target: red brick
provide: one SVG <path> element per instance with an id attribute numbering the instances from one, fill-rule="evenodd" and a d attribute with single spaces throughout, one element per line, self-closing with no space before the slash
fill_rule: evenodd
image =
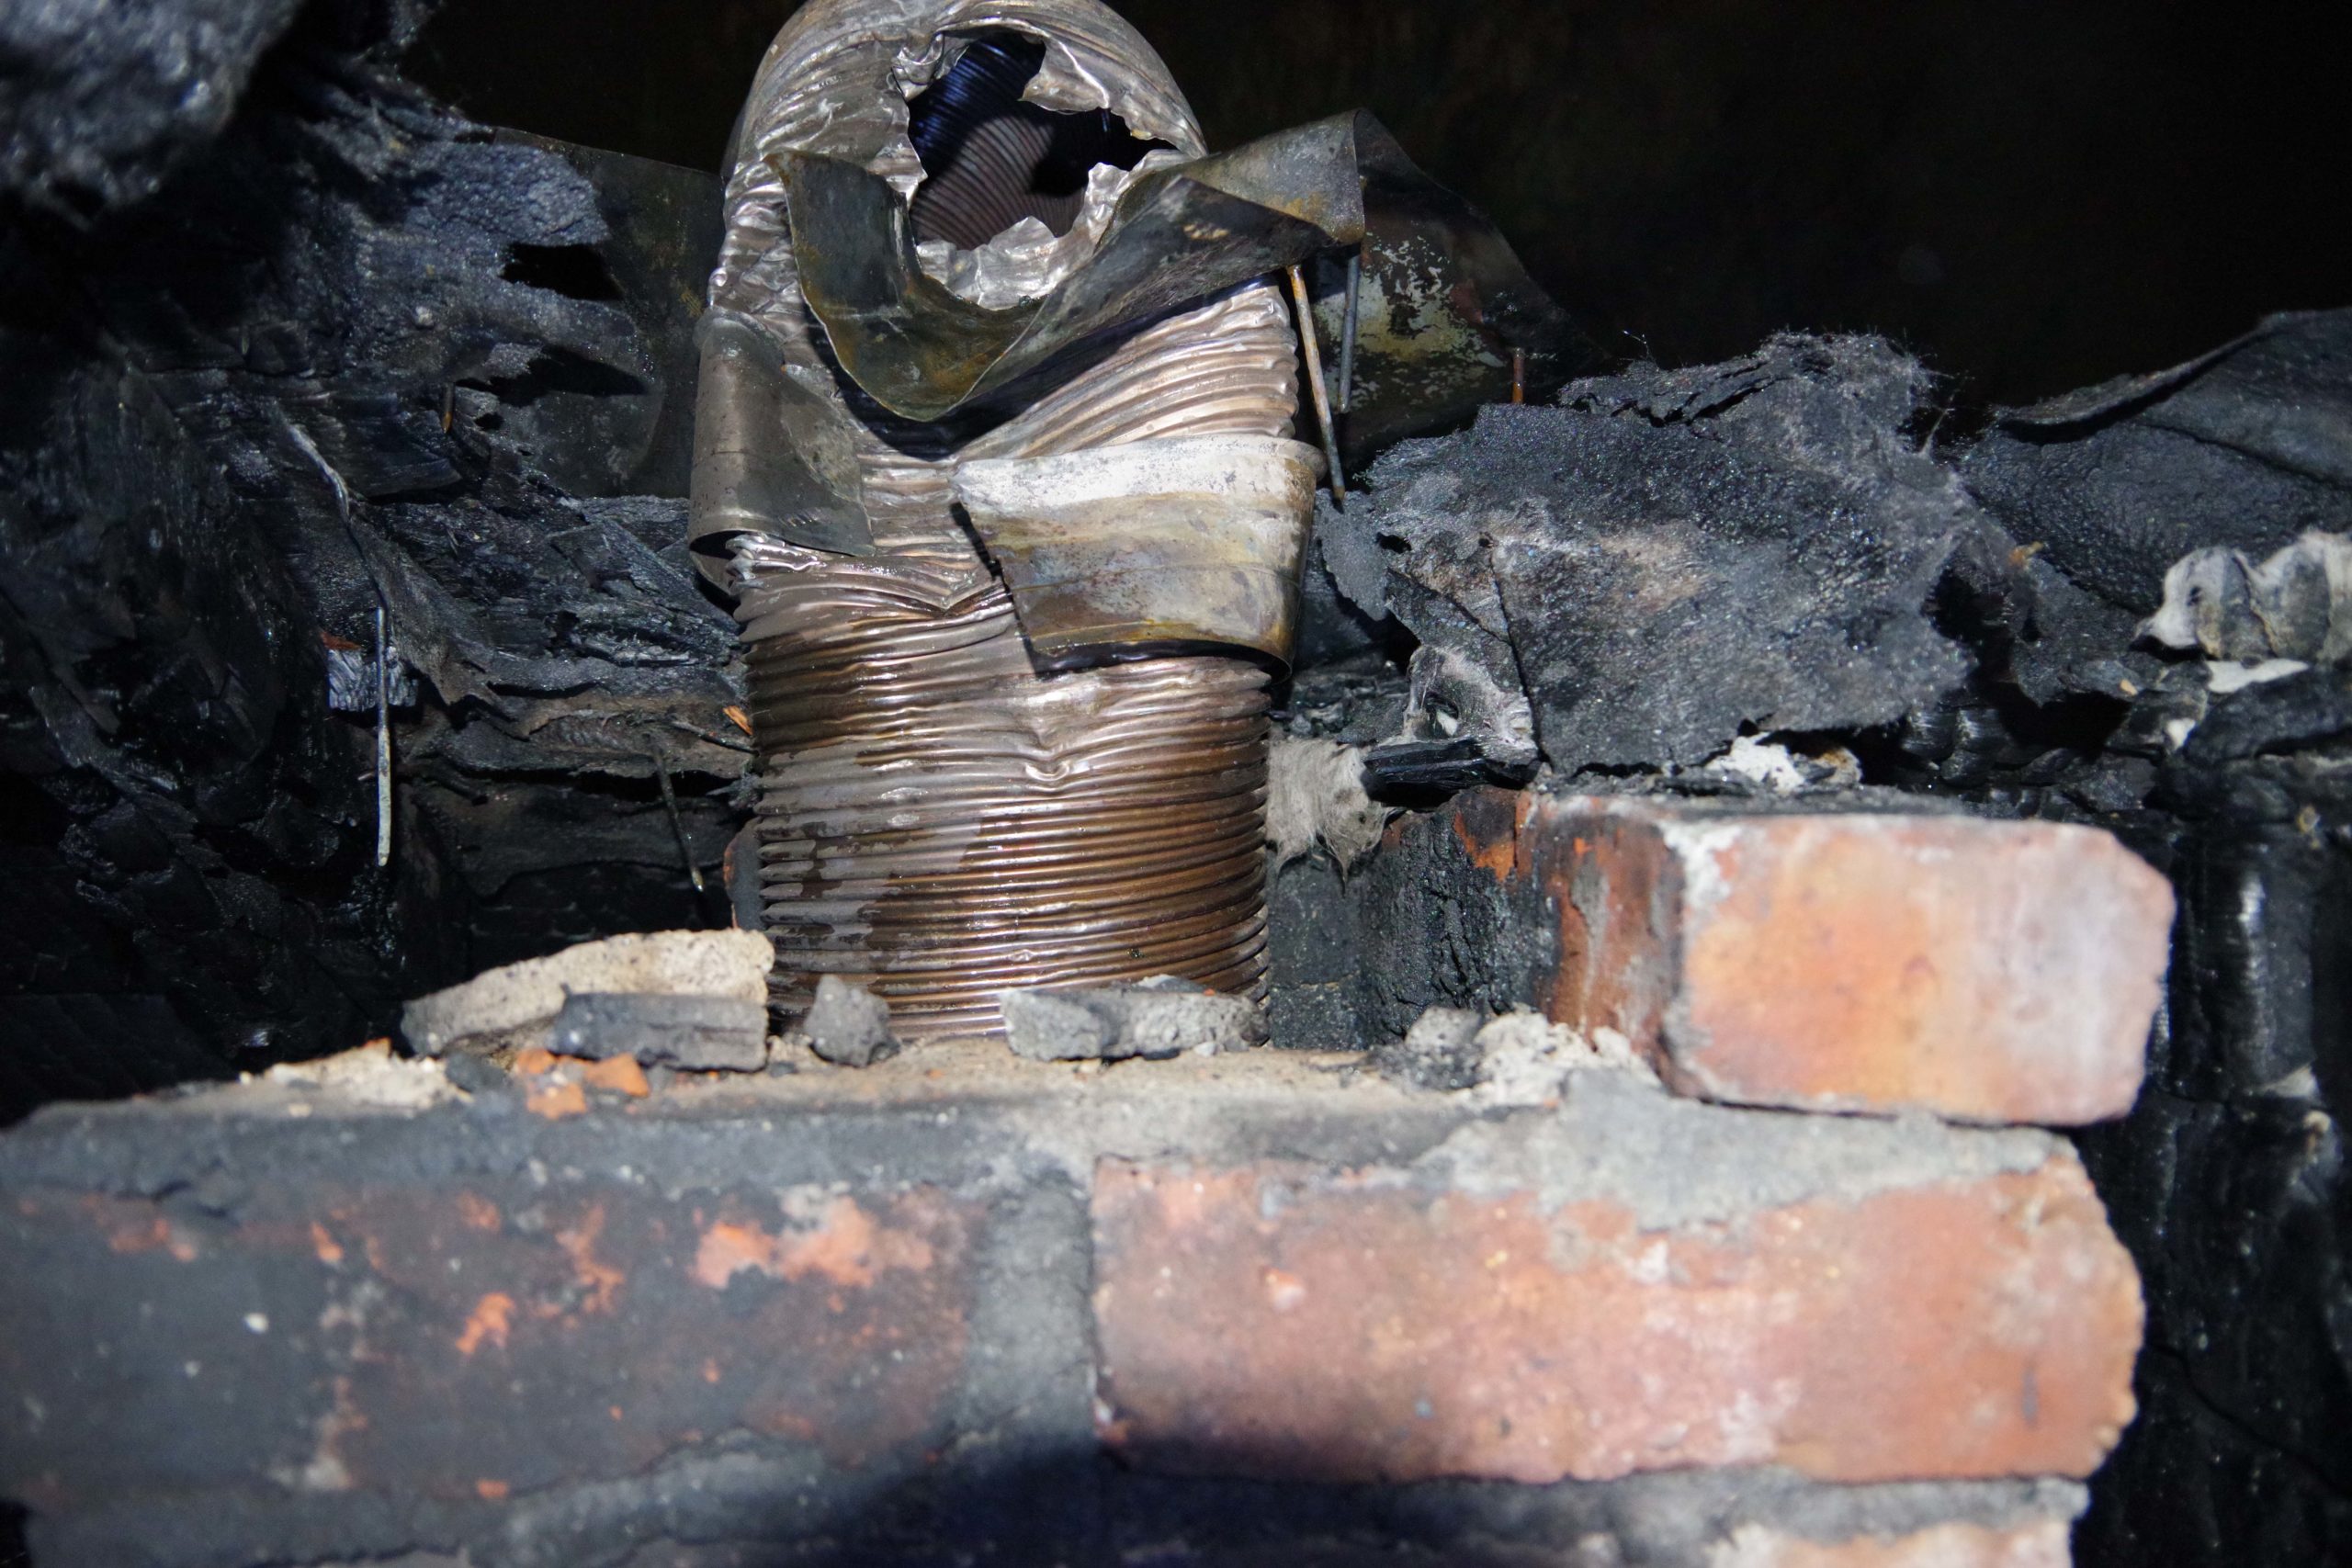
<path id="1" fill-rule="evenodd" d="M 2167 881 L 2104 832 L 2069 825 L 1879 813 L 1745 815 L 1611 797 L 1529 797 L 1473 799 L 1458 811 L 1455 831 L 1477 865 L 1541 890 L 1557 913 L 1557 962 L 1532 998 L 1558 1022 L 1622 1032 L 1682 1091 L 1730 1102 L 1800 1109 L 1889 1111 L 1914 1109 L 1963 1120 L 2067 1126 L 2123 1114 L 2135 1098 L 2167 959 L 2173 900 Z"/>
<path id="2" fill-rule="evenodd" d="M 1776 1464 L 1832 1482 L 2088 1474 L 2134 1412 L 2129 1381 L 2142 1319 L 2136 1275 L 2073 1156 L 2055 1152 L 2037 1169 L 1793 1202 L 1727 1221 L 1645 1231 L 1623 1202 L 1585 1198 L 1550 1210 L 1534 1192 L 1440 1190 L 1394 1170 L 1335 1176 L 1282 1161 L 1224 1168 L 1103 1163 L 1094 1194 L 1102 1434 L 1136 1461 L 1164 1469 L 1359 1481 L 1466 1476 L 1539 1483 L 1691 1466 Z"/>

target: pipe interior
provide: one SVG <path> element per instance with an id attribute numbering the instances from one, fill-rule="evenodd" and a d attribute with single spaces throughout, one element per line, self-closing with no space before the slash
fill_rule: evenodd
<path id="1" fill-rule="evenodd" d="M 944 240 L 961 249 L 977 249 L 1026 216 L 1037 218 L 1056 235 L 1066 234 L 1077 218 L 1089 175 L 1100 164 L 1132 170 L 1147 152 L 1168 144 L 1134 137 L 1123 118 L 1106 108 L 1080 113 L 1059 112 L 1023 101 L 1022 93 L 1044 62 L 1045 43 L 1022 33 L 993 32 L 972 39 L 949 72 L 910 104 L 910 134 L 927 175 L 910 203 L 910 217 L 917 240 Z"/>

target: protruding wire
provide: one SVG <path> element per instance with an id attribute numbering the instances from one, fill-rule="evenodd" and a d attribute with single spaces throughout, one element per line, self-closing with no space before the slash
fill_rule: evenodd
<path id="1" fill-rule="evenodd" d="M 377 824 L 376 863 L 379 868 L 389 865 L 392 845 L 392 789 L 391 739 L 389 711 L 390 680 L 389 625 L 386 605 L 379 600 L 375 611 Z"/>
<path id="2" fill-rule="evenodd" d="M 1309 299 L 1301 267 L 1293 264 L 1287 271 L 1312 397 L 1329 468 L 1330 488 L 1335 503 L 1344 508 L 1346 490 L 1330 406 L 1328 398 Z"/>
<path id="3" fill-rule="evenodd" d="M 1340 366 L 1337 407 L 1342 415 L 1351 412 L 1352 390 L 1359 319 L 1359 301 L 1363 260 L 1360 247 L 1350 254 L 1346 266 L 1344 326 Z"/>
<path id="4" fill-rule="evenodd" d="M 706 890 L 705 877 L 695 862 L 687 838 L 666 762 L 658 751 L 650 754 L 659 785 L 660 794 L 669 817 L 675 839 L 695 890 L 698 894 Z"/>
<path id="5" fill-rule="evenodd" d="M 1512 352 L 1512 379 L 1510 401 L 1514 404 L 1523 404 L 1525 400 L 1526 373 L 1526 361 L 1524 349 L 1514 348 Z"/>
<path id="6" fill-rule="evenodd" d="M 380 869 L 390 863 L 392 842 L 392 793 L 391 739 L 389 713 L 390 680 L 389 606 L 387 596 L 365 549 L 361 547 L 353 517 L 351 495 L 346 482 L 303 427 L 281 414 L 285 430 L 328 481 L 342 527 L 375 597 L 375 657 L 377 693 L 376 773 L 377 812 L 376 863 Z"/>

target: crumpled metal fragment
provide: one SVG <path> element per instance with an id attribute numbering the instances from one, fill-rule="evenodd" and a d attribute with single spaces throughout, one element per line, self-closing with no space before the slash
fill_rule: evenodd
<path id="1" fill-rule="evenodd" d="M 843 159 L 792 151 L 773 155 L 785 194 L 801 290 L 845 370 L 868 395 L 904 418 L 933 421 L 1001 390 L 1088 338 L 1250 281 L 1333 246 L 1354 244 L 1364 236 L 1358 130 L 1374 148 L 1394 144 L 1368 116 L 1356 112 L 1270 136 L 1227 153 L 1171 163 L 1149 156 L 1130 175 L 1091 254 L 1041 296 L 993 310 L 964 299 L 922 270 L 904 203 L 888 178 Z"/>
<path id="2" fill-rule="evenodd" d="M 933 429 L 946 447 L 1016 409 L 1127 331 L 1294 264 L 1307 263 L 1322 342 L 1351 344 L 1338 437 L 1351 465 L 1414 432 L 1457 423 L 1483 403 L 1546 394 L 1594 363 L 1594 351 L 1483 214 L 1424 174 L 1372 115 L 1351 111 L 1210 155 L 1165 69 L 1117 18 L 1076 20 L 1072 5 L 901 4 L 804 8 L 769 52 L 734 143 L 728 256 L 714 277 L 698 411 L 695 537 L 760 531 L 842 554 L 872 551 L 842 416 L 855 402 Z M 1058 235 L 1039 220 L 1035 197 L 954 167 L 928 183 L 909 130 L 908 103 L 1005 38 L 1028 39 L 1043 60 L 1023 92 L 1023 107 L 1115 117 L 1146 151 L 1130 166 L 1095 165 Z M 923 229 L 975 233 L 991 211 L 1007 225 L 973 249 Z M 814 324 L 825 348 L 814 360 L 791 351 Z M 790 445 L 759 437 L 783 423 L 798 433 Z M 953 201 L 937 199 L 948 178 L 964 181 Z"/>
<path id="3" fill-rule="evenodd" d="M 1298 523 L 1313 506 L 1315 451 L 1298 442 L 1270 436 L 1207 435 L 1134 442 L 1052 457 L 967 460 L 956 472 L 956 497 L 1011 592 L 1032 653 L 1042 666 L 1063 666 L 1111 650 L 1211 645 L 1246 649 L 1277 660 L 1286 659 L 1294 636 L 1299 572 L 1306 537 Z"/>

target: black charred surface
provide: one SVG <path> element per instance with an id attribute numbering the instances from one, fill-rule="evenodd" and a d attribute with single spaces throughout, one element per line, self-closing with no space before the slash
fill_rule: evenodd
<path id="1" fill-rule="evenodd" d="M 1970 487 L 2018 538 L 2044 544 L 2054 564 L 2082 586 L 2143 615 L 2157 608 L 2166 569 L 2195 547 L 2222 545 L 2266 556 L 2308 529 L 2352 531 L 2352 310 L 2274 317 L 2243 338 L 2172 370 L 2120 379 L 2002 414 L 1962 465 Z"/>
<path id="2" fill-rule="evenodd" d="M 2124 745 L 2156 750 L 2145 804 L 2126 811 L 2092 813 L 2170 872 L 2179 901 L 2169 1002 L 2153 1041 L 2148 1081 L 2131 1116 L 2077 1139 L 2113 1221 L 2141 1268 L 2150 1313 L 2138 1374 L 2142 1415 L 2094 1488 L 2094 1507 L 2078 1532 L 2078 1560 L 2087 1564 L 2334 1561 L 2352 1544 L 2352 1201 L 2340 1130 L 2352 1107 L 2352 684 L 2342 669 L 2210 694 L 2199 666 L 2185 666 L 2136 705 Z M 2165 723 L 2194 722 L 2184 746 L 2144 738 Z"/>
<path id="3" fill-rule="evenodd" d="M 1510 705 L 1524 703 L 1544 758 L 1557 773 L 1699 764 L 1744 732 L 1854 730 L 1893 723 L 1962 687 L 1972 660 L 1937 624 L 1932 599 L 1965 547 L 1981 547 L 1989 525 L 1948 468 L 1919 450 L 1932 387 L 1918 365 L 1876 340 L 1781 337 L 1747 360 L 1674 373 L 1642 366 L 1622 376 L 1572 383 L 1558 407 L 1490 407 L 1461 435 L 1404 445 L 1374 468 L 1344 513 L 1327 512 L 1320 524 L 1321 555 L 1340 590 L 1368 614 L 1391 615 L 1419 639 L 1415 694 L 1443 710 L 1442 726 L 1421 717 L 1419 739 L 1479 739 L 1496 761 L 1531 761 L 1509 733 Z"/>
<path id="4" fill-rule="evenodd" d="M 227 124 L 262 52 L 293 22 L 301 0 L 185 0 L 171 6 L 53 3 L 10 6 L 0 15 L 0 190 L 54 211 L 82 216 L 132 203 L 153 194 L 173 170 L 197 153 Z"/>
<path id="5" fill-rule="evenodd" d="M 716 186 L 708 177 L 492 133 L 435 107 L 386 62 L 413 24 L 397 6 L 315 5 L 272 46 L 293 6 L 98 6 L 88 28 L 41 28 L 60 7 L 9 14 L 8 214 L 0 238 L 0 768 L 12 820 L 0 847 L 11 909 L 0 927 L 0 1120 L 53 1095 L 130 1089 L 347 1044 L 387 1027 L 400 999 L 497 960 L 617 930 L 723 922 L 723 905 L 690 886 L 680 839 L 702 864 L 718 862 L 748 744 L 729 718 L 731 622 L 697 587 L 683 549 L 693 299 L 717 236 Z M 375 713 L 329 708 L 329 654 L 357 660 L 371 699 L 380 604 L 399 675 L 418 697 L 392 714 L 397 816 L 390 866 L 375 864 Z M 155 1059 L 81 1062 L 108 1021 L 151 1020 Z M 193 41 L 179 108 L 160 110 L 153 78 L 172 38 Z"/>

